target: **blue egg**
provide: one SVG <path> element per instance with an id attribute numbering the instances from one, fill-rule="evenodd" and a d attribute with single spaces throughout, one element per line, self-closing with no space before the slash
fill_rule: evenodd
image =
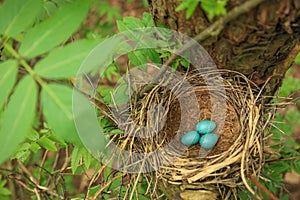
<path id="1" fill-rule="evenodd" d="M 219 136 L 216 134 L 212 133 L 208 133 L 208 134 L 203 135 L 200 140 L 200 146 L 204 148 L 205 149 L 209 149 L 213 148 L 216 144 L 218 140 Z"/>
<path id="2" fill-rule="evenodd" d="M 203 120 L 199 122 L 198 122 L 196 126 L 196 131 L 201 134 L 206 134 L 212 132 L 216 127 L 216 123 L 212 121 L 208 120 Z"/>
<path id="3" fill-rule="evenodd" d="M 200 139 L 200 135 L 195 131 L 190 131 L 186 133 L 182 136 L 181 141 L 184 145 L 190 146 L 191 145 L 196 144 L 198 143 Z"/>

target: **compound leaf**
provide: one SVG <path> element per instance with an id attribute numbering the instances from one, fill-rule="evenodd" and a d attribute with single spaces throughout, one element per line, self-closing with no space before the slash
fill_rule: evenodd
<path id="1" fill-rule="evenodd" d="M 75 0 L 77 1 L 71 3 L 62 5 L 55 14 L 46 20 L 29 30 L 25 37 L 23 42 L 20 47 L 19 52 L 21 55 L 27 58 L 32 58 L 36 56 L 40 55 L 50 50 L 64 41 L 70 37 L 79 27 L 81 23 L 87 15 L 89 8 L 90 1 Z"/>
<path id="2" fill-rule="evenodd" d="M 7 36 L 14 36 L 25 30 L 25 29 L 33 23 L 36 17 L 40 11 L 42 7 L 42 0 L 22 0 L 24 1 L 16 0 L 7 0 L 1 8 L 0 11 L 0 35 L 3 34 Z"/>

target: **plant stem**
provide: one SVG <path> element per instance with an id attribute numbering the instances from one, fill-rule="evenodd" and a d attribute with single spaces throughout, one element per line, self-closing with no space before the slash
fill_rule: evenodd
<path id="1" fill-rule="evenodd" d="M 5 49 L 7 49 L 13 56 L 14 57 L 16 58 L 19 63 L 20 64 L 21 64 L 30 75 L 42 86 L 45 86 L 46 84 L 36 73 L 26 61 L 19 55 L 17 51 L 14 51 L 16 50 L 12 48 L 9 44 L 5 43 L 4 44 Z"/>
<path id="2" fill-rule="evenodd" d="M 260 189 L 272 200 L 279 200 L 279 198 L 277 197 L 270 191 L 264 186 L 253 176 L 249 175 L 248 178 Z"/>

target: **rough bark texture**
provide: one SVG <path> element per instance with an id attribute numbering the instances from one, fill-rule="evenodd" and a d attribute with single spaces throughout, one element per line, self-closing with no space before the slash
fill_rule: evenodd
<path id="1" fill-rule="evenodd" d="M 292 63 L 294 57 L 299 49 L 298 44 L 300 36 L 300 0 L 266 0 L 266 1 L 250 11 L 240 16 L 235 20 L 227 24 L 218 36 L 211 37 L 200 43 L 208 52 L 212 57 L 219 68 L 224 68 L 241 72 L 257 84 L 261 86 L 270 78 L 269 83 L 265 89 L 264 94 L 269 95 L 273 95 L 281 84 L 281 80 Z M 175 8 L 180 4 L 180 0 L 149 0 L 150 7 L 156 23 L 162 23 L 166 25 L 170 28 L 186 34 L 192 37 L 198 34 L 215 21 L 209 21 L 204 11 L 199 6 L 190 19 L 186 20 L 185 15 L 185 11 L 179 12 L 175 12 Z M 228 0 L 227 7 L 227 11 L 242 3 L 246 1 L 245 0 Z"/>

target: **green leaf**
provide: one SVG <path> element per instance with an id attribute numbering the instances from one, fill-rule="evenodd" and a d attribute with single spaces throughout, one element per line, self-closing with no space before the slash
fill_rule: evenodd
<path id="1" fill-rule="evenodd" d="M 31 76 L 27 76 L 23 78 L 17 86 L 7 106 L 2 115 L 0 123 L 0 144 L 1 148 L 0 153 L 0 163 L 6 159 L 15 151 L 18 146 L 26 137 L 31 128 L 34 119 L 37 97 L 37 87 L 34 81 Z"/>
<path id="2" fill-rule="evenodd" d="M 92 50 L 99 42 L 98 40 L 82 40 L 70 44 L 66 46 L 59 49 L 53 51 L 46 57 L 37 63 L 34 69 L 37 73 L 39 75 L 45 78 L 54 79 L 63 79 L 73 77 L 75 77 L 77 72 L 83 61 L 88 55 Z"/>
<path id="3" fill-rule="evenodd" d="M 155 63 L 160 64 L 162 63 L 160 56 L 159 52 L 158 54 L 154 49 L 143 49 L 143 53 L 144 51 L 145 53 L 150 60 L 155 64 Z"/>
<path id="4" fill-rule="evenodd" d="M 9 158 L 14 159 L 15 159 L 15 158 L 22 161 L 23 162 L 25 162 L 28 158 L 30 154 L 30 144 L 27 142 L 22 143 L 19 147 L 18 147 L 16 152 Z"/>
<path id="5" fill-rule="evenodd" d="M 137 18 L 129 16 L 130 17 L 125 17 L 124 16 L 123 21 L 126 25 L 128 29 L 143 28 L 145 27 L 141 20 Z"/>
<path id="6" fill-rule="evenodd" d="M 57 148 L 53 142 L 45 136 L 42 136 L 37 142 L 37 143 L 46 149 L 52 151 L 57 151 Z"/>
<path id="7" fill-rule="evenodd" d="M 11 91 L 16 81 L 17 71 L 17 62 L 14 60 L 9 60 L 5 62 L 0 64 L 0 78 L 1 76 L 0 83 L 0 89 L 1 93 L 0 98 L 0 109 L 2 108 L 4 103 L 6 102 L 7 98 Z"/>
<path id="8" fill-rule="evenodd" d="M 285 196 L 280 197 L 280 200 L 289 200 L 289 195 L 287 194 L 283 195 Z"/>
<path id="9" fill-rule="evenodd" d="M 186 68 L 190 66 L 190 63 L 186 60 L 182 58 L 180 61 L 180 64 L 185 67 L 186 67 Z"/>
<path id="10" fill-rule="evenodd" d="M 291 72 L 293 71 L 289 70 L 288 71 L 286 74 L 286 76 L 283 80 L 283 82 L 280 89 L 279 96 L 286 97 L 291 93 L 295 91 L 300 90 L 300 79 L 296 79 L 292 76 Z"/>
<path id="11" fill-rule="evenodd" d="M 54 47 L 58 45 L 70 37 L 79 27 L 81 23 L 87 15 L 89 8 L 90 1 L 88 0 L 84 1 L 80 0 L 75 0 L 77 1 L 67 4 L 63 5 L 53 16 L 44 21 L 33 28 L 25 35 L 24 40 L 20 47 L 19 51 L 21 55 L 27 58 L 32 58 L 36 56 L 40 55 L 50 50 Z"/>
<path id="12" fill-rule="evenodd" d="M 82 153 L 84 164 L 87 169 L 90 167 L 92 159 L 92 156 L 87 149 L 83 148 L 82 149 Z"/>
<path id="13" fill-rule="evenodd" d="M 109 22 L 111 22 L 114 18 L 119 19 L 117 18 L 121 18 L 121 8 L 116 6 L 111 6 L 109 2 L 103 1 L 94 0 L 93 2 L 93 6 L 95 6 L 95 7 L 98 11 L 99 16 L 101 16 L 106 15 L 108 23 Z"/>
<path id="14" fill-rule="evenodd" d="M 172 71 L 176 71 L 179 65 L 179 59 L 176 59 L 172 64 Z"/>
<path id="15" fill-rule="evenodd" d="M 1 20 L 0 25 L 0 35 L 3 34 L 7 36 L 14 36 L 18 34 L 23 31 L 33 23 L 36 17 L 40 11 L 42 7 L 42 0 L 7 0 L 1 8 L 0 11 L 0 19 L 4 19 L 6 20 Z"/>
<path id="16" fill-rule="evenodd" d="M 38 140 L 40 136 L 39 137 L 39 133 L 35 130 L 34 129 L 32 130 L 28 133 L 27 138 L 32 141 L 34 141 Z"/>
<path id="17" fill-rule="evenodd" d="M 298 64 L 300 64 L 300 52 L 299 52 L 296 57 L 295 59 L 295 63 Z"/>
<path id="18" fill-rule="evenodd" d="M 127 30 L 125 23 L 121 20 L 118 20 L 116 21 L 117 25 L 119 31 L 122 32 Z"/>
<path id="19" fill-rule="evenodd" d="M 80 148 L 76 146 L 75 146 L 72 152 L 71 160 L 71 164 L 72 172 L 74 175 L 79 165 L 79 163 L 81 159 L 82 155 L 81 152 L 81 148 Z"/>
<path id="20" fill-rule="evenodd" d="M 75 125 L 73 118 L 72 107 L 72 89 L 66 86 L 55 84 L 50 84 L 48 85 L 44 85 L 42 89 L 41 100 L 43 113 L 48 123 L 49 127 L 53 129 L 54 133 L 66 141 L 77 145 L 81 145 L 81 142 L 76 130 Z"/>
<path id="21" fill-rule="evenodd" d="M 128 57 L 131 62 L 136 66 L 139 66 L 147 63 L 146 57 L 147 58 L 142 52 L 143 51 L 138 50 L 137 51 L 131 52 L 128 53 Z"/>
<path id="22" fill-rule="evenodd" d="M 104 103 L 110 104 L 112 99 L 111 98 L 111 93 L 113 90 L 113 88 L 112 87 L 102 86 L 100 85 L 97 89 L 97 90 L 100 94 L 101 96 L 100 101 L 102 101 Z"/>
<path id="23" fill-rule="evenodd" d="M 5 180 L 1 180 L 2 179 L 2 175 L 0 175 L 0 183 L 0 187 L 4 187 L 6 185 L 7 181 Z"/>
<path id="24" fill-rule="evenodd" d="M 117 64 L 112 63 L 114 64 L 109 65 L 104 72 L 104 73 L 101 74 L 101 78 L 105 77 L 106 78 L 110 81 L 112 81 L 113 76 L 118 76 L 119 74 L 118 70 L 118 66 L 115 65 Z"/>
<path id="25" fill-rule="evenodd" d="M 296 160 L 292 161 L 292 171 L 293 169 L 296 173 L 300 174 L 300 159 L 294 159 Z"/>
<path id="26" fill-rule="evenodd" d="M 61 146 L 62 147 L 68 146 L 67 145 L 64 140 L 60 138 L 60 137 L 56 135 L 51 132 L 51 133 L 48 137 L 49 139 L 55 142 Z"/>
<path id="27" fill-rule="evenodd" d="M 152 15 L 150 13 L 144 12 L 142 17 L 142 21 L 145 27 L 154 27 L 154 23 Z"/>
<path id="28" fill-rule="evenodd" d="M 188 8 L 188 4 L 184 1 L 177 7 L 176 7 L 175 11 L 178 12 L 183 10 L 187 8 Z"/>
<path id="29" fill-rule="evenodd" d="M 117 26 L 120 32 L 124 32 L 124 35 L 129 38 L 128 39 L 130 42 L 131 40 L 135 42 L 135 44 L 138 44 L 138 46 L 143 46 L 145 42 L 150 42 L 147 40 L 145 40 L 145 36 L 142 34 L 141 33 L 141 29 L 139 29 L 137 28 L 144 28 L 144 25 L 139 19 L 132 17 L 131 16 L 128 20 L 127 17 L 122 20 L 124 21 L 118 20 L 117 21 Z M 136 29 L 138 29 L 138 30 L 134 30 Z M 127 47 L 125 46 L 124 46 L 125 48 Z"/>
<path id="30" fill-rule="evenodd" d="M 187 9 L 186 13 L 186 17 L 187 19 L 190 18 L 197 7 L 199 2 L 199 0 L 182 0 L 182 2 L 178 7 L 177 6 L 175 10 L 176 12 L 181 11 L 185 9 Z"/>
<path id="31" fill-rule="evenodd" d="M 213 19 L 214 16 L 221 15 L 225 15 L 226 13 L 226 9 L 225 7 L 227 3 L 227 0 L 205 0 L 201 2 L 201 7 L 208 13 L 208 17 L 209 19 Z"/>
<path id="32" fill-rule="evenodd" d="M 39 14 L 39 17 L 37 17 L 41 20 L 44 20 L 48 18 L 54 14 L 57 10 L 58 9 L 55 3 L 50 1 L 45 1 L 47 2 L 44 2 L 43 8 Z"/>
<path id="33" fill-rule="evenodd" d="M 40 145 L 39 146 L 36 142 L 32 142 L 30 145 L 30 149 L 33 153 L 37 153 L 37 151 L 41 148 Z"/>
<path id="34" fill-rule="evenodd" d="M 96 194 L 97 190 L 98 192 L 100 188 L 101 190 L 101 185 L 98 185 L 90 187 L 89 192 L 91 195 L 92 195 Z"/>
<path id="35" fill-rule="evenodd" d="M 0 195 L 2 195 L 6 196 L 11 195 L 11 193 L 7 188 L 1 187 L 0 188 Z"/>
<path id="36" fill-rule="evenodd" d="M 198 2 L 197 1 L 193 1 L 193 3 L 192 1 L 190 5 L 187 9 L 186 14 L 186 19 L 189 19 L 190 18 L 197 7 L 198 6 Z"/>
<path id="37" fill-rule="evenodd" d="M 287 119 L 292 126 L 295 127 L 299 125 L 300 113 L 297 109 L 290 109 L 292 110 L 288 110 L 287 113 Z"/>

